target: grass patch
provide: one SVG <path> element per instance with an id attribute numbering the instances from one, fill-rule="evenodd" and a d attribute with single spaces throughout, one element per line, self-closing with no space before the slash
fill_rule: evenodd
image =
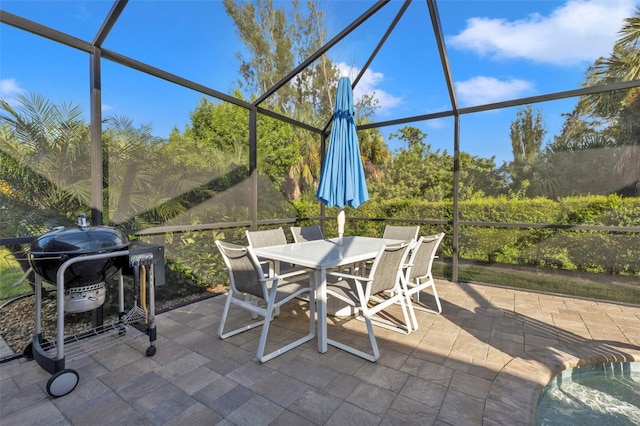
<path id="1" fill-rule="evenodd" d="M 500 285 L 522 289 L 602 300 L 640 305 L 640 285 L 623 283 L 603 282 L 575 278 L 559 275 L 555 275 L 551 272 L 539 274 L 525 271 L 477 267 L 473 266 L 464 266 L 459 269 L 459 280 Z M 606 279 L 605 275 L 598 278 Z"/>
<path id="2" fill-rule="evenodd" d="M 13 258 L 9 250 L 3 247 L 0 250 L 0 304 L 1 304 L 8 300 L 25 294 L 29 294 L 33 292 L 28 280 L 23 281 L 20 285 L 14 287 L 13 284 L 17 282 L 24 273 L 22 269 L 19 265 Z"/>

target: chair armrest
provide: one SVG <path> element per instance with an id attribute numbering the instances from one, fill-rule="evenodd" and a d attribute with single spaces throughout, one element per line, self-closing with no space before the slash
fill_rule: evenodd
<path id="1" fill-rule="evenodd" d="M 354 280 L 367 282 L 372 281 L 372 279 L 368 277 L 364 277 L 362 276 L 343 273 L 337 272 L 327 272 L 327 276 L 329 276 L 346 279 L 352 279 Z"/>
<path id="2" fill-rule="evenodd" d="M 309 272 L 308 270 L 300 269 L 302 270 L 291 271 L 293 272 L 282 273 L 276 276 L 282 279 L 284 279 L 301 275 L 308 274 Z"/>
<path id="3" fill-rule="evenodd" d="M 278 276 L 274 276 L 272 277 L 266 277 L 262 279 L 259 280 L 262 282 L 276 281 L 280 279 L 280 277 Z"/>

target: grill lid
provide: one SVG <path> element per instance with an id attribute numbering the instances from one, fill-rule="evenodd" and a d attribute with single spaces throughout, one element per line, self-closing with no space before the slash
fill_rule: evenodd
<path id="1" fill-rule="evenodd" d="M 120 231 L 113 228 L 102 226 L 88 226 L 85 215 L 78 216 L 78 226 L 69 228 L 60 227 L 42 235 L 32 242 L 30 249 L 31 255 L 58 254 L 74 255 L 91 254 L 95 254 L 119 250 L 128 248 L 129 243 L 127 237 Z"/>
<path id="2" fill-rule="evenodd" d="M 46 281 L 53 283 L 57 283 L 57 273 L 62 264 L 70 258 L 115 252 L 127 249 L 129 245 L 127 237 L 120 231 L 113 228 L 102 226 L 88 226 L 85 215 L 79 215 L 77 227 L 60 227 L 42 235 L 32 242 L 28 258 L 30 264 L 35 272 Z M 78 262 L 70 265 L 64 273 L 64 286 L 69 287 L 86 286 L 105 281 L 121 269 L 126 262 L 123 256 L 119 256 Z"/>

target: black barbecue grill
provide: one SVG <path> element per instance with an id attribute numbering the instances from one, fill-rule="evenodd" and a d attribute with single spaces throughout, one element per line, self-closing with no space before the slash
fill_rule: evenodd
<path id="1" fill-rule="evenodd" d="M 36 274 L 35 287 L 35 329 L 32 342 L 24 351 L 25 356 L 34 358 L 42 368 L 53 375 L 47 383 L 47 391 L 50 396 L 57 397 L 70 393 L 77 385 L 79 378 L 77 371 L 65 368 L 65 358 L 73 361 L 123 340 L 127 336 L 134 338 L 142 331 L 149 336 L 150 344 L 145 354 L 152 357 L 155 353 L 156 330 L 154 321 L 155 311 L 155 268 L 159 269 L 157 276 L 164 282 L 164 252 L 162 247 L 131 243 L 121 231 L 105 226 L 88 226 L 85 215 L 79 215 L 76 227 L 60 227 L 37 238 L 31 245 L 28 254 L 29 262 Z M 72 336 L 64 336 L 64 313 L 79 313 L 99 308 L 105 301 L 106 281 L 117 276 L 119 280 L 119 320 L 112 324 L 100 325 L 83 333 Z M 56 285 L 57 317 L 57 335 L 55 340 L 46 340 L 42 332 L 42 280 Z M 123 270 L 129 275 L 133 275 L 134 291 L 133 307 L 125 312 Z"/>

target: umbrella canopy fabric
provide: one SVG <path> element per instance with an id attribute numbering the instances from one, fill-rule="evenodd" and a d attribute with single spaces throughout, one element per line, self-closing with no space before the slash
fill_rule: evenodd
<path id="1" fill-rule="evenodd" d="M 323 165 L 316 197 L 328 207 L 338 207 L 342 209 L 346 206 L 356 208 L 369 199 L 360 152 L 356 126 L 351 83 L 348 77 L 341 77 L 338 83 L 332 126 L 328 147 Z"/>

